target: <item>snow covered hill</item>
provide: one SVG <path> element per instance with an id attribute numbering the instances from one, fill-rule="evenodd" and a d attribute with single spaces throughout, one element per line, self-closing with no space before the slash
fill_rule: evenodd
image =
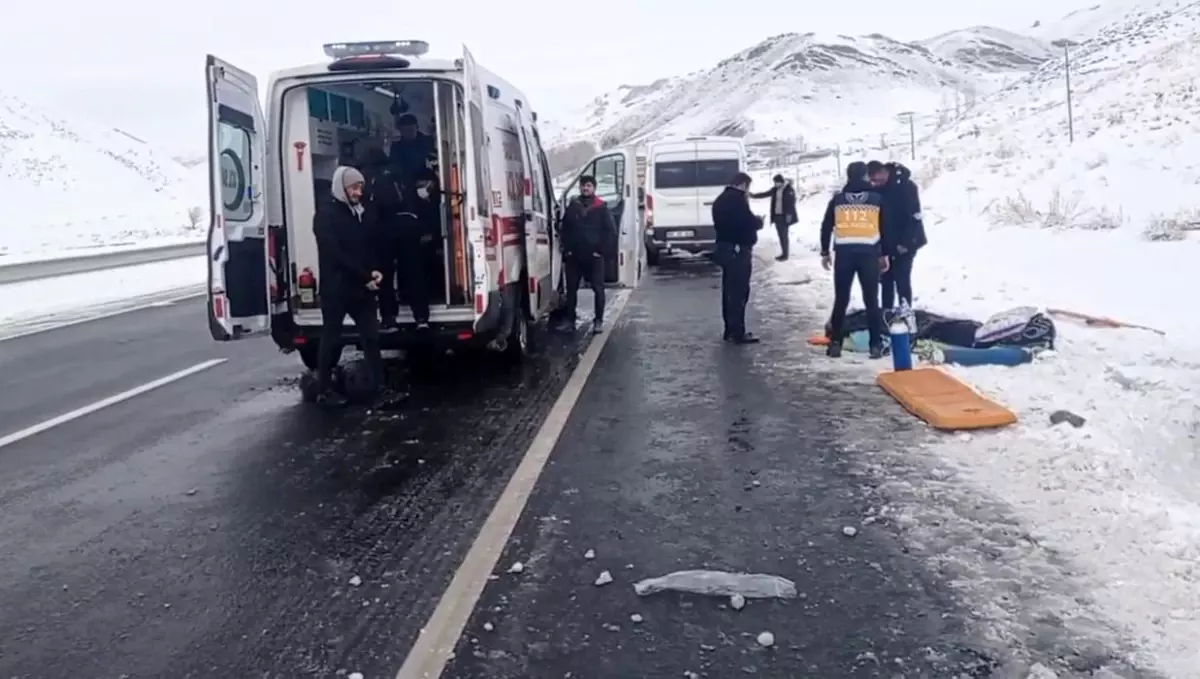
<path id="1" fill-rule="evenodd" d="M 747 142 L 786 141 L 797 147 L 828 147 L 848 137 L 891 129 L 897 113 L 904 111 L 931 111 L 993 88 L 998 76 L 1024 73 L 1049 57 L 1051 48 L 1040 40 L 985 26 L 951 32 L 919 43 L 900 42 L 878 34 L 855 37 L 841 35 L 824 37 L 811 34 L 780 34 L 729 57 L 709 70 L 638 86 L 625 86 L 597 97 L 579 112 L 560 118 L 558 136 L 546 135 L 559 144 L 588 140 L 606 146 L 627 141 L 681 134 L 726 134 L 746 137 Z"/>
<path id="2" fill-rule="evenodd" d="M 207 220 L 206 210 L 191 212 L 194 207 L 207 204 L 207 190 L 202 176 L 126 132 L 43 111 L 7 93 L 0 92 L 0 198 L 5 206 L 4 223 L 0 227 L 0 263 L 70 254 L 82 254 L 97 248 L 200 239 Z"/>
<path id="3" fill-rule="evenodd" d="M 1196 677 L 1200 643 L 1200 463 L 1195 440 L 1200 414 L 1200 317 L 1191 311 L 1188 277 L 1200 255 L 1200 199 L 1196 191 L 1200 178 L 1200 4 L 1191 0 L 1118 2 L 1070 15 L 1060 25 L 1039 26 L 1047 35 L 1070 36 L 1075 140 L 1069 141 L 1062 50 L 1027 76 L 980 102 L 920 147 L 913 173 L 921 187 L 929 244 L 915 260 L 915 306 L 940 313 L 981 319 L 1019 305 L 1054 308 L 1110 318 L 1157 330 L 1092 327 L 1060 318 L 1056 350 L 1023 367 L 952 367 L 952 371 L 1019 414 L 1020 425 L 987 435 L 950 437 L 929 446 L 936 462 L 956 471 L 955 486 L 1010 507 L 1040 548 L 1056 554 L 1072 594 L 1043 582 L 1032 587 L 1062 598 L 1013 611 L 1008 624 L 1023 619 L 1103 619 L 1122 631 L 1135 658 L 1171 677 Z M 813 195 L 803 206 L 794 266 L 817 284 L 803 304 L 828 303 L 829 292 L 815 254 L 815 229 L 831 185 L 841 177 L 832 160 L 801 167 L 801 193 Z M 961 592 L 978 598 L 980 611 L 1001 599 L 976 572 L 967 572 Z M 1008 576 L 1032 584 L 1052 573 L 1025 557 Z M 1086 418 L 1081 428 L 1052 425 L 1049 415 L 1063 408 Z"/>

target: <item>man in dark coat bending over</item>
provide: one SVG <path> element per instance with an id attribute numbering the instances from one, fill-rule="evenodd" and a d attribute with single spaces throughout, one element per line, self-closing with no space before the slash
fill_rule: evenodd
<path id="1" fill-rule="evenodd" d="M 752 344 L 760 342 L 758 338 L 746 330 L 745 312 L 750 292 L 752 268 L 752 250 L 757 241 L 757 233 L 762 227 L 762 219 L 750 210 L 748 192 L 752 180 L 750 176 L 739 172 L 712 205 L 712 216 L 716 234 L 716 259 L 722 268 L 722 314 L 724 322 L 724 340 L 738 344 Z"/>
<path id="2" fill-rule="evenodd" d="M 922 218 L 918 186 L 911 180 L 911 172 L 903 165 L 895 162 L 883 164 L 873 160 L 868 166 L 869 178 L 874 190 L 882 195 L 887 205 L 889 216 L 889 239 L 892 249 L 888 254 L 890 259 L 889 269 L 881 275 L 882 292 L 881 305 L 883 309 L 894 309 L 899 302 L 911 306 L 913 298 L 912 274 L 915 255 L 920 248 L 928 243 Z"/>

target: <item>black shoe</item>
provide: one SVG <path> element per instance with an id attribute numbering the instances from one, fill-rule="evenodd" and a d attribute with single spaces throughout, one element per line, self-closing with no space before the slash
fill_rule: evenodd
<path id="1" fill-rule="evenodd" d="M 877 344 L 872 344 L 869 348 L 868 357 L 871 359 L 879 359 L 883 357 L 883 349 L 881 345 Z"/>
<path id="2" fill-rule="evenodd" d="M 733 341 L 734 337 L 729 331 L 725 331 L 723 334 L 723 341 L 728 342 Z"/>
<path id="3" fill-rule="evenodd" d="M 381 331 L 388 331 L 395 330 L 397 326 L 396 318 L 390 317 L 385 316 L 381 321 L 379 326 Z"/>
<path id="4" fill-rule="evenodd" d="M 599 319 L 593 320 L 592 329 L 592 334 L 601 334 L 603 331 L 603 321 Z"/>
<path id="5" fill-rule="evenodd" d="M 780 255 L 775 258 L 775 259 L 780 262 L 788 260 L 788 256 L 784 255 Z"/>
<path id="6" fill-rule="evenodd" d="M 327 391 L 318 395 L 316 401 L 317 405 L 328 408 L 337 408 L 347 406 L 348 400 L 346 397 L 338 393 L 331 391 Z"/>
<path id="7" fill-rule="evenodd" d="M 742 345 L 756 344 L 761 342 L 760 338 L 759 338 L 752 333 L 747 332 L 739 336 L 734 336 L 731 341 L 735 344 Z"/>
<path id="8" fill-rule="evenodd" d="M 832 342 L 827 346 L 826 355 L 831 358 L 840 358 L 842 351 L 842 344 L 839 342 Z"/>

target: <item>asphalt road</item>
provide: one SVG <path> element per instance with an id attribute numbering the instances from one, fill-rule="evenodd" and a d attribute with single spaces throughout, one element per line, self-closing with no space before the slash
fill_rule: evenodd
<path id="1" fill-rule="evenodd" d="M 0 446 L 0 678 L 196 678 L 395 677 L 591 340 L 586 334 L 550 337 L 541 356 L 522 369 L 504 371 L 469 361 L 448 361 L 412 378 L 407 397 L 381 410 L 327 413 L 299 403 L 299 359 L 279 355 L 268 340 L 215 344 L 207 336 L 200 301 L 151 308 L 0 342 L 0 438 L 207 361 L 225 360 L 157 388 Z M 715 318 L 717 278 L 710 266 L 698 263 L 658 273 L 633 295 L 607 343 L 441 677 L 460 679 L 735 677 L 1011 677 L 1004 649 L 977 639 L 955 594 L 917 560 L 885 521 L 849 539 L 840 532 L 883 502 L 875 481 L 855 470 L 853 437 L 900 436 L 912 421 L 875 391 L 832 385 L 805 373 L 814 356 L 795 340 L 815 321 L 762 290 L 754 298 L 766 343 L 753 348 L 723 345 Z M 630 589 L 633 580 L 691 568 L 758 571 L 792 578 L 802 595 L 789 601 L 754 601 L 735 613 L 722 599 L 669 593 L 640 598 Z M 763 630 L 775 634 L 775 647 L 763 650 L 754 639 Z M 612 585 L 592 584 L 602 569 L 613 574 Z M 527 565 L 520 575 L 505 572 L 517 560 Z"/>
<path id="2" fill-rule="evenodd" d="M 218 344 L 208 338 L 199 301 L 134 312 L 0 343 L 0 366 L 7 387 L 0 403 L 0 437 L 210 359 L 227 359 L 219 365 L 0 448 L 0 676 L 57 679 L 64 677 L 321 677 L 364 668 L 375 677 L 397 668 L 577 359 L 584 335 L 551 340 L 543 357 L 517 372 L 472 372 L 470 363 L 449 363 L 430 381 L 414 385 L 410 397 L 381 412 L 324 413 L 301 405 L 296 387 L 299 359 L 279 355 L 268 340 Z"/>

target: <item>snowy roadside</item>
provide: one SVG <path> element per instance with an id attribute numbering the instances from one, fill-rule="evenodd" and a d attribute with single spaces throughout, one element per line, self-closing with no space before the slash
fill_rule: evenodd
<path id="1" fill-rule="evenodd" d="M 204 242 L 204 234 L 182 234 L 175 236 L 164 236 L 141 240 L 137 239 L 121 240 L 99 244 L 66 246 L 55 249 L 35 249 L 10 252 L 6 252 L 0 249 L 0 268 L 7 265 L 85 256 L 101 255 L 177 245 L 181 245 Z"/>
<path id="2" fill-rule="evenodd" d="M 200 293 L 207 278 L 207 257 L 191 258 L 137 265 L 123 268 L 77 274 L 48 279 L 0 285 L 0 338 L 16 335 L 58 324 L 102 316 Z"/>
<path id="3" fill-rule="evenodd" d="M 1200 408 L 1190 396 L 1200 390 L 1200 349 L 1192 343 L 1200 319 L 1178 313 L 1184 297 L 1158 287 L 1200 254 L 1195 243 L 1149 243 L 1121 233 L 1058 233 L 1020 228 L 990 229 L 978 222 L 940 220 L 935 210 L 927 210 L 931 245 L 919 253 L 914 281 L 919 308 L 983 320 L 992 314 L 1019 305 L 1043 305 L 1112 317 L 1163 329 L 1166 337 L 1143 331 L 1086 328 L 1059 321 L 1059 351 L 1030 366 L 952 369 L 964 380 L 1009 406 L 1022 418 L 1018 425 L 1001 431 L 957 436 L 932 433 L 921 454 L 944 469 L 897 490 L 914 501 L 900 510 L 913 531 L 929 540 L 924 551 L 956 574 L 963 591 L 993 623 L 1006 622 L 1011 634 L 1050 618 L 1095 641 L 1108 620 L 1134 649 L 1136 660 L 1175 677 L 1200 677 L 1200 566 L 1200 474 L 1194 439 Z M 828 311 L 833 291 L 817 257 L 817 226 L 823 201 L 815 199 L 802 206 L 800 224 L 793 229 L 793 261 L 770 264 L 782 278 L 812 282 L 787 288 L 798 303 Z M 848 378 L 867 379 L 889 365 L 852 358 L 820 364 Z M 1049 425 L 1049 412 L 1066 408 L 1088 419 L 1082 429 Z M 776 254 L 775 235 L 764 229 L 763 256 Z M 958 514 L 957 521 L 929 524 L 944 509 Z M 967 544 L 947 539 L 957 524 Z M 804 328 L 787 341 L 799 341 L 816 329 Z M 930 502 L 935 496 L 957 497 L 953 503 Z M 888 460 L 905 464 L 911 450 Z M 1116 634 L 1105 643 L 1120 646 Z M 999 544 L 984 545 L 1003 533 Z"/>

